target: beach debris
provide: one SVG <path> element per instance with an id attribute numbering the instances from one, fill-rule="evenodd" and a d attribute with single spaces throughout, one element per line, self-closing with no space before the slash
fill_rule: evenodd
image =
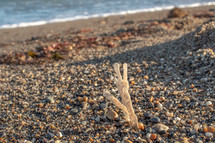
<path id="1" fill-rule="evenodd" d="M 181 18 L 186 16 L 189 14 L 187 12 L 180 8 L 176 8 L 178 7 L 174 8 L 169 12 L 168 18 Z"/>
<path id="2" fill-rule="evenodd" d="M 116 106 L 122 110 L 125 115 L 125 117 L 126 121 L 130 123 L 132 128 L 136 129 L 140 129 L 139 128 L 138 120 L 133 108 L 130 95 L 128 92 L 129 88 L 129 83 L 127 79 L 127 65 L 125 62 L 123 65 L 123 78 L 120 72 L 120 65 L 117 63 L 114 64 L 114 69 L 117 75 L 118 78 L 119 79 L 115 78 L 115 82 L 118 89 L 118 91 L 121 97 L 121 102 L 108 91 L 106 91 L 103 93 L 104 97 L 105 97 L 109 100 Z"/>
<path id="3" fill-rule="evenodd" d="M 194 14 L 193 17 L 198 18 L 210 18 L 215 17 L 215 13 L 210 11 L 211 12 L 205 11 L 207 12 L 202 12 Z"/>
<path id="4" fill-rule="evenodd" d="M 57 53 L 52 53 L 51 56 L 51 58 L 56 60 L 63 59 L 63 57 L 60 53 L 56 52 Z"/>
<path id="5" fill-rule="evenodd" d="M 85 33 L 93 31 L 93 29 L 88 28 L 84 28 L 80 30 L 77 32 L 84 33 Z"/>
<path id="6" fill-rule="evenodd" d="M 29 56 L 33 58 L 37 57 L 36 56 L 36 53 L 32 51 L 29 51 L 27 52 L 28 56 Z"/>
<path id="7" fill-rule="evenodd" d="M 133 24 L 136 23 L 132 20 L 128 20 L 130 21 L 126 21 L 122 24 L 127 25 Z"/>

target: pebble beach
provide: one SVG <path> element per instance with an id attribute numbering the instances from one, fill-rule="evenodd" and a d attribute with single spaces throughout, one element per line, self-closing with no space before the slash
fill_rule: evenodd
<path id="1" fill-rule="evenodd" d="M 40 26 L 0 30 L 0 138 L 0 142 L 43 143 L 82 143 L 86 142 L 99 143 L 184 143 L 211 143 L 215 142 L 215 40 L 215 11 L 214 6 L 181 9 L 179 16 L 172 14 L 170 10 L 129 15 L 123 15 L 61 23 L 56 23 Z M 139 124 L 139 130 L 133 130 L 125 120 L 123 112 L 103 96 L 103 92 L 108 89 L 116 98 L 121 99 L 113 79 L 117 76 L 113 68 L 113 63 L 128 64 L 128 79 L 130 87 L 129 91 L 134 110 L 137 116 Z"/>

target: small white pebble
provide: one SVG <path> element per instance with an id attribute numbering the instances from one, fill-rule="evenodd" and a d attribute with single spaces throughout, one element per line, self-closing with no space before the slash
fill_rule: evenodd
<path id="1" fill-rule="evenodd" d="M 207 136 L 205 137 L 213 137 L 213 133 L 208 132 L 204 134 Z"/>
<path id="2" fill-rule="evenodd" d="M 61 137 L 63 136 L 61 132 L 58 132 L 57 135 L 59 138 L 63 138 Z"/>
<path id="3" fill-rule="evenodd" d="M 198 131 L 201 126 L 199 123 L 194 125 L 194 130 L 197 131 Z"/>
<path id="4" fill-rule="evenodd" d="M 30 141 L 24 140 L 24 143 L 33 143 Z"/>
<path id="5" fill-rule="evenodd" d="M 208 101 L 204 104 L 207 106 L 212 106 L 212 102 L 210 101 Z"/>
<path id="6" fill-rule="evenodd" d="M 169 130 L 169 127 L 163 124 L 157 124 L 153 126 L 153 128 L 157 128 L 158 131 L 165 131 Z"/>
<path id="7" fill-rule="evenodd" d="M 151 134 L 149 133 L 147 133 L 146 137 L 148 140 L 151 136 Z"/>
<path id="8" fill-rule="evenodd" d="M 57 140 L 53 143 L 61 143 L 61 141 L 59 140 Z"/>
<path id="9" fill-rule="evenodd" d="M 158 108 L 159 110 L 163 110 L 163 105 L 160 103 L 158 103 Z"/>

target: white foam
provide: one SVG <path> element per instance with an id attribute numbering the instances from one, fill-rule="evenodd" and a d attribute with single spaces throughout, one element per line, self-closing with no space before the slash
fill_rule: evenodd
<path id="1" fill-rule="evenodd" d="M 0 29 L 16 28 L 21 27 L 35 26 L 42 25 L 50 23 L 64 22 L 78 20 L 82 19 L 86 19 L 100 17 L 105 17 L 117 15 L 121 15 L 132 14 L 146 12 L 151 12 L 164 10 L 168 10 L 174 8 L 175 6 L 171 5 L 173 6 L 158 7 L 142 9 L 132 10 L 116 12 L 107 13 L 99 14 L 87 15 L 89 16 L 83 15 L 73 17 L 57 19 L 54 19 L 46 21 L 27 22 L 17 23 L 19 24 L 2 25 L 1 24 Z M 176 7 L 183 8 L 191 7 L 206 6 L 215 5 L 215 2 L 209 2 L 205 3 L 196 3 L 185 5 L 179 5 Z"/>

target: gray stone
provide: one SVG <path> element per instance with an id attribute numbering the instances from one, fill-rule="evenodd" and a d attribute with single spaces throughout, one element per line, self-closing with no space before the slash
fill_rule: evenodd
<path id="1" fill-rule="evenodd" d="M 103 110 L 107 108 L 107 105 L 105 103 L 101 103 L 99 106 L 100 109 Z"/>
<path id="2" fill-rule="evenodd" d="M 76 108 L 72 108 L 74 109 L 70 110 L 74 113 L 78 113 L 80 111 Z"/>
<path id="3" fill-rule="evenodd" d="M 160 122 L 160 118 L 158 117 L 153 117 L 149 120 L 154 123 L 159 123 Z"/>
<path id="4" fill-rule="evenodd" d="M 96 120 L 95 121 L 99 122 L 100 120 L 100 118 L 98 117 L 94 119 Z"/>

